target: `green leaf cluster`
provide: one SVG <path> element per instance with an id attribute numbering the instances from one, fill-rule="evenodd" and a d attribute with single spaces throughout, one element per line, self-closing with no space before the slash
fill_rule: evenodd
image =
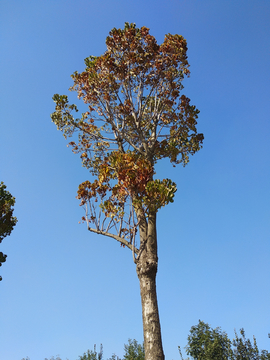
<path id="1" fill-rule="evenodd" d="M 199 324 L 196 326 L 192 326 L 190 333 L 188 337 L 188 344 L 186 348 L 187 355 L 191 355 L 194 360 L 226 360 L 231 358 L 232 353 L 231 346 L 231 342 L 225 332 L 222 332 L 220 328 L 213 329 L 206 323 L 199 321 Z"/>
<path id="2" fill-rule="evenodd" d="M 6 186 L 2 181 L 0 184 L 0 244 L 4 238 L 9 235 L 10 235 L 13 229 L 17 222 L 17 218 L 13 216 L 14 207 L 15 201 L 15 197 L 14 197 L 6 190 Z M 6 261 L 6 259 L 7 255 L 6 255 L 1 252 L 0 253 L 0 266 L 2 266 L 2 263 Z M 1 282 L 2 278 L 0 275 L 0 280 Z"/>
<path id="3" fill-rule="evenodd" d="M 124 360 L 144 360 L 145 358 L 144 346 L 138 343 L 135 339 L 133 340 L 129 339 L 127 344 L 124 347 L 125 353 L 123 359 Z"/>
<path id="4" fill-rule="evenodd" d="M 94 351 L 88 349 L 82 356 L 79 356 L 79 360 L 102 360 L 103 358 L 103 347 L 101 343 L 100 347 L 100 351 L 98 353 L 96 350 L 96 345 L 94 345 Z"/>
<path id="5" fill-rule="evenodd" d="M 129 339 L 127 344 L 124 345 L 124 352 L 125 350 L 124 356 L 122 360 L 144 360 L 145 359 L 144 346 L 138 343 L 135 339 L 133 340 Z M 79 360 L 103 360 L 103 347 L 101 343 L 100 347 L 100 351 L 98 353 L 96 350 L 96 345 L 94 345 L 94 351 L 90 350 L 86 350 L 88 351 L 83 354 L 83 356 L 79 356 Z M 114 354 L 113 354 L 111 358 L 107 359 L 110 360 L 121 360 L 119 357 Z"/>
<path id="6" fill-rule="evenodd" d="M 158 179 L 154 179 L 156 180 L 150 181 L 148 182 L 146 186 L 146 194 L 147 194 L 144 200 L 144 203 L 147 207 L 149 209 L 156 212 L 159 209 L 170 203 L 174 202 L 173 198 L 177 189 L 176 183 L 169 179 L 163 179 L 162 181 Z"/>

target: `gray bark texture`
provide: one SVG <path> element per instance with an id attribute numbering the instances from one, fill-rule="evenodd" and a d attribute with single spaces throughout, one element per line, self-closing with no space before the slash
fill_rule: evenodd
<path id="1" fill-rule="evenodd" d="M 152 214 L 149 214 L 148 223 L 145 222 L 141 224 L 140 229 L 141 242 L 144 246 L 136 269 L 140 284 L 140 288 L 142 308 L 142 312 L 144 336 L 145 360 L 164 360 L 165 358 L 163 351 L 161 335 L 161 331 L 158 308 L 156 289 L 156 278 L 158 262 L 157 251 L 156 220 L 156 213 Z"/>

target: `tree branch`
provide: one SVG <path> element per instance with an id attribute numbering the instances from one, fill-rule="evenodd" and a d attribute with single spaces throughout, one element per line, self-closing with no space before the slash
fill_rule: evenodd
<path id="1" fill-rule="evenodd" d="M 90 228 L 88 225 L 88 230 L 97 234 L 101 234 L 105 236 L 111 237 L 113 238 L 125 246 L 126 246 L 131 250 L 133 250 L 132 248 L 132 244 L 131 244 L 126 240 L 123 238 L 113 234 L 104 231 L 93 229 L 95 228 Z M 139 250 L 135 247 L 134 247 L 134 251 L 137 255 L 139 252 Z"/>

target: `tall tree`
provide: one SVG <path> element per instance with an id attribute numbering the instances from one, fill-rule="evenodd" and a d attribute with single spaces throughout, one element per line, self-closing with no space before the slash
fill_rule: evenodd
<path id="1" fill-rule="evenodd" d="M 190 103 L 190 99 L 180 93 L 183 88 L 182 82 L 185 76 L 189 76 L 189 65 L 187 59 L 187 42 L 182 36 L 167 34 L 163 42 L 160 46 L 146 27 L 136 28 L 135 24 L 125 23 L 124 29 L 112 29 L 106 39 L 107 51 L 99 57 L 91 56 L 85 59 L 86 70 L 81 73 L 75 72 L 72 76 L 74 83 L 70 90 L 77 91 L 78 95 L 88 107 L 80 118 L 75 118 L 72 113 L 78 111 L 76 104 L 69 105 L 67 96 L 55 94 L 53 98 L 56 104 L 55 112 L 51 116 L 52 120 L 65 137 L 73 136 L 78 131 L 78 140 L 69 143 L 73 148 L 73 152 L 80 153 L 83 164 L 96 179 L 91 182 L 87 180 L 79 185 L 78 196 L 87 213 L 81 220 L 86 221 L 89 231 L 111 237 L 131 250 L 140 284 L 144 334 L 145 358 L 155 360 L 164 359 L 156 291 L 156 276 L 158 263 L 157 248 L 156 215 L 160 208 L 173 201 L 177 185 L 169 179 L 155 179 L 155 166 L 158 160 L 168 158 L 174 167 L 178 164 L 187 165 L 190 155 L 194 154 L 202 147 L 203 135 L 197 133 L 196 125 L 199 111 Z"/>
<path id="2" fill-rule="evenodd" d="M 0 184 L 0 244 L 4 238 L 10 234 L 17 222 L 17 218 L 13 216 L 14 207 L 13 209 L 13 207 L 15 203 L 15 198 L 6 190 L 6 186 L 2 181 Z M 7 255 L 3 254 L 3 252 L 0 252 L 0 266 L 2 266 L 2 263 L 6 261 L 6 259 Z M 0 275 L 0 280 L 1 282 L 2 278 Z"/>

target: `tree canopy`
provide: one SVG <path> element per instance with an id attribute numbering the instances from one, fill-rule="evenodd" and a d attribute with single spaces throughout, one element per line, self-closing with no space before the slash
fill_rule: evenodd
<path id="1" fill-rule="evenodd" d="M 167 34 L 163 43 L 159 46 L 147 27 L 136 28 L 135 24 L 126 23 L 124 30 L 113 28 L 106 39 L 107 51 L 99 57 L 91 56 L 85 59 L 86 70 L 81 73 L 76 72 L 71 76 L 75 84 L 69 89 L 77 92 L 79 97 L 88 107 L 80 118 L 75 118 L 72 112 L 79 112 L 75 104 L 70 105 L 66 95 L 54 95 L 53 99 L 57 105 L 55 111 L 51 116 L 53 121 L 66 137 L 73 136 L 75 132 L 79 132 L 78 141 L 69 142 L 75 153 L 80 153 L 83 164 L 97 178 L 91 182 L 87 180 L 79 186 L 78 197 L 86 208 L 86 216 L 81 219 L 87 222 L 89 230 L 113 237 L 132 250 L 138 255 L 140 251 L 134 244 L 139 218 L 154 212 L 172 201 L 176 190 L 176 184 L 169 179 L 154 179 L 154 166 L 159 159 L 168 158 L 174 166 L 181 163 L 185 166 L 190 157 L 202 147 L 203 135 L 197 133 L 196 124 L 199 111 L 190 102 L 190 98 L 179 94 L 183 87 L 182 82 L 185 76 L 189 76 L 189 65 L 187 59 L 187 42 L 181 35 Z"/>

